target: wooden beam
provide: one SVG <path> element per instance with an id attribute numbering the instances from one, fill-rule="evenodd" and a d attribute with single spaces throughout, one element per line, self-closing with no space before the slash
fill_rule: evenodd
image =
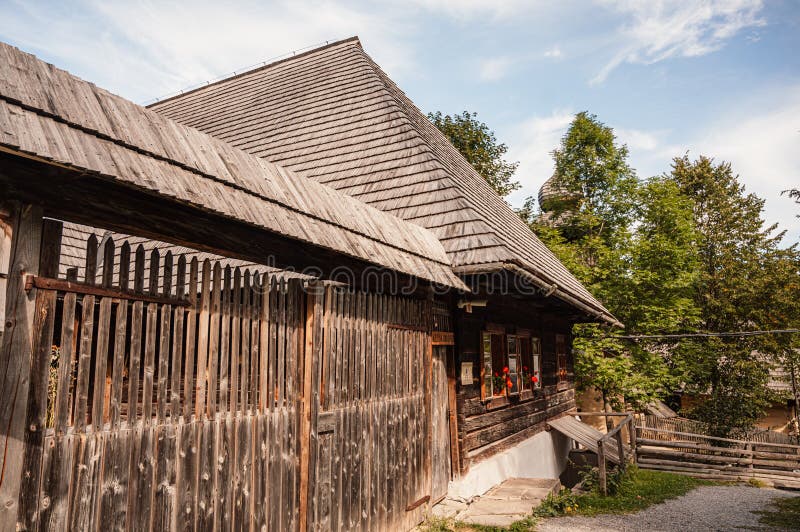
<path id="1" fill-rule="evenodd" d="M 47 216 L 184 246 L 211 253 L 280 268 L 294 268 L 312 273 L 321 278 L 335 278 L 338 272 L 347 271 L 355 287 L 370 290 L 381 288 L 398 294 L 411 285 L 421 296 L 426 293 L 429 283 L 398 272 L 390 276 L 374 274 L 375 265 L 353 256 L 279 234 L 208 211 L 188 203 L 172 201 L 164 197 L 102 178 L 25 160 L 23 165 L 20 158 L 0 153 L 0 196 L 43 205 Z"/>
<path id="2" fill-rule="evenodd" d="M 36 288 L 103 297 L 110 297 L 116 299 L 139 301 L 185 307 L 190 307 L 191 303 L 186 299 L 131 292 L 116 289 L 52 278 L 29 275 L 26 278 L 26 290 Z"/>
<path id="3" fill-rule="evenodd" d="M 25 275 L 39 273 L 42 226 L 42 208 L 34 205 L 18 205 L 14 213 L 12 227 L 12 243 L 6 301 L 6 322 L 0 352 L 0 429 L 0 503 L 0 530 L 16 530 L 19 507 L 19 502 L 25 452 L 26 418 L 31 379 L 31 368 L 33 344 L 33 326 L 35 318 L 36 290 L 25 291 Z M 29 495 L 38 498 L 38 493 Z"/>

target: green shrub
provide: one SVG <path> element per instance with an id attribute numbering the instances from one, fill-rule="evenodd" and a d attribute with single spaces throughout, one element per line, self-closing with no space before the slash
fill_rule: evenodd
<path id="1" fill-rule="evenodd" d="M 539 507 L 535 508 L 533 515 L 536 517 L 552 517 L 574 512 L 579 509 L 579 496 L 572 493 L 570 489 L 566 488 L 562 488 L 558 494 L 549 494 L 544 500 Z"/>
<path id="2" fill-rule="evenodd" d="M 617 494 L 623 485 L 631 480 L 635 475 L 637 470 L 636 466 L 632 465 L 625 469 L 615 468 L 607 471 L 606 482 L 608 495 L 613 495 Z M 581 484 L 584 490 L 591 492 L 600 493 L 599 471 L 595 468 L 588 467 L 581 472 Z"/>

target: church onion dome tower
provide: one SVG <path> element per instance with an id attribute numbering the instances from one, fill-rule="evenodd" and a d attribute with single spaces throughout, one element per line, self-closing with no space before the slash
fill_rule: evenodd
<path id="1" fill-rule="evenodd" d="M 569 217 L 570 211 L 564 208 L 569 206 L 569 202 L 576 199 L 576 194 L 571 193 L 562 186 L 558 186 L 558 180 L 555 171 L 552 176 L 542 184 L 539 190 L 538 196 L 538 200 L 541 213 L 539 220 L 544 223 L 555 225 L 557 224 L 557 219 L 562 220 Z M 558 213 L 554 212 L 557 208 L 560 212 Z"/>

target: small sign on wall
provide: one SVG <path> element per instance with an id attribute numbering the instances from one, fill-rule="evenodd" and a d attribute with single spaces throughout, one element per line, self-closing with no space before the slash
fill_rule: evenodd
<path id="1" fill-rule="evenodd" d="M 461 384 L 465 386 L 473 385 L 473 362 L 461 362 Z"/>

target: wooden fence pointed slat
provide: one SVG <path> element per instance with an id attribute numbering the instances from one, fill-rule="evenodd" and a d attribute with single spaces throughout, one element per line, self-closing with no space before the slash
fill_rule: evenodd
<path id="1" fill-rule="evenodd" d="M 106 240 L 103 250 L 103 255 L 102 286 L 108 288 L 113 287 L 114 269 L 115 246 L 113 238 L 109 236 Z"/>
<path id="2" fill-rule="evenodd" d="M 108 373 L 109 343 L 111 331 L 110 319 L 111 321 L 112 299 L 105 297 L 100 299 L 99 310 L 99 317 L 97 325 L 96 341 L 94 360 L 94 369 L 93 402 L 91 417 L 94 430 L 101 430 L 105 420 L 104 409 L 106 402 L 109 397 L 106 392 L 107 388 Z"/>
<path id="3" fill-rule="evenodd" d="M 187 423 L 196 412 L 195 405 L 195 369 L 196 347 L 197 309 L 198 281 L 198 262 L 195 256 L 190 263 L 189 279 L 187 289 L 188 298 L 190 305 L 186 313 L 186 333 L 184 367 L 184 392 L 183 415 Z"/>
<path id="4" fill-rule="evenodd" d="M 239 403 L 241 412 L 248 412 L 250 407 L 248 392 L 249 387 L 250 339 L 250 297 L 251 293 L 250 286 L 251 279 L 249 270 L 245 270 L 243 274 L 242 295 L 242 302 L 240 324 L 241 328 L 240 349 L 239 355 L 240 359 L 240 377 L 239 381 L 240 395 Z"/>
<path id="5" fill-rule="evenodd" d="M 86 249 L 86 253 L 84 269 L 84 282 L 90 285 L 94 285 L 96 282 L 97 256 L 98 252 L 98 241 L 96 235 L 92 234 L 87 240 Z"/>
<path id="6" fill-rule="evenodd" d="M 70 394 L 71 384 L 77 349 L 77 344 L 75 312 L 76 302 L 76 294 L 70 292 L 64 296 L 62 309 L 61 340 L 59 352 L 57 395 L 54 414 L 54 428 L 57 436 L 63 435 L 71 421 L 72 408 L 74 399 L 74 393 Z"/>
<path id="7" fill-rule="evenodd" d="M 89 380 L 91 368 L 91 356 L 93 340 L 94 320 L 94 296 L 86 295 L 81 302 L 82 311 L 80 341 L 80 349 L 78 359 L 78 365 L 75 389 L 75 405 L 73 425 L 76 431 L 80 432 L 86 429 L 89 391 Z"/>
<path id="8" fill-rule="evenodd" d="M 139 418 L 138 411 L 140 390 L 139 386 L 140 380 L 141 365 L 142 337 L 144 320 L 143 313 L 143 303 L 140 301 L 135 301 L 131 307 L 131 336 L 129 360 L 129 379 L 127 413 L 126 421 L 128 422 L 129 427 L 133 427 Z M 137 272 L 140 271 L 137 260 Z"/>
<path id="9" fill-rule="evenodd" d="M 144 248 L 141 244 L 136 248 L 135 258 L 134 281 L 134 293 L 140 294 L 144 292 L 145 259 L 145 252 Z"/>
<path id="10" fill-rule="evenodd" d="M 128 336 L 127 322 L 129 305 L 127 301 L 120 301 L 117 305 L 115 321 L 115 331 L 114 350 L 112 368 L 111 396 L 109 417 L 110 417 L 111 430 L 119 430 L 120 426 L 121 412 L 123 397 L 123 375 L 125 372 L 125 356 L 126 340 Z"/>
<path id="11" fill-rule="evenodd" d="M 196 402 L 195 413 L 198 419 L 207 417 L 206 402 L 206 393 L 208 377 L 208 343 L 210 308 L 210 299 L 211 265 L 209 259 L 203 260 L 202 279 L 199 287 L 200 291 L 199 316 L 197 332 L 197 364 L 196 393 Z"/>
<path id="12" fill-rule="evenodd" d="M 160 254 L 158 248 L 151 250 L 148 272 L 148 277 L 149 281 L 148 286 L 148 291 L 150 295 L 157 296 L 159 293 L 158 289 L 159 283 Z"/>
<path id="13" fill-rule="evenodd" d="M 231 291 L 232 300 L 231 305 L 232 323 L 231 328 L 231 363 L 230 376 L 231 380 L 230 391 L 230 406 L 229 408 L 231 412 L 239 412 L 238 407 L 240 395 L 239 392 L 240 364 L 239 360 L 241 329 L 240 323 L 241 303 L 241 273 L 238 267 L 233 270 L 233 283 Z"/>
<path id="14" fill-rule="evenodd" d="M 164 261 L 163 270 L 162 295 L 167 298 L 171 296 L 172 292 L 173 272 L 173 256 L 172 251 L 168 251 L 165 256 Z"/>
<path id="15" fill-rule="evenodd" d="M 122 245 L 120 251 L 120 258 L 119 275 L 118 279 L 119 283 L 118 286 L 121 291 L 126 292 L 129 290 L 131 248 L 129 242 L 125 241 Z"/>

